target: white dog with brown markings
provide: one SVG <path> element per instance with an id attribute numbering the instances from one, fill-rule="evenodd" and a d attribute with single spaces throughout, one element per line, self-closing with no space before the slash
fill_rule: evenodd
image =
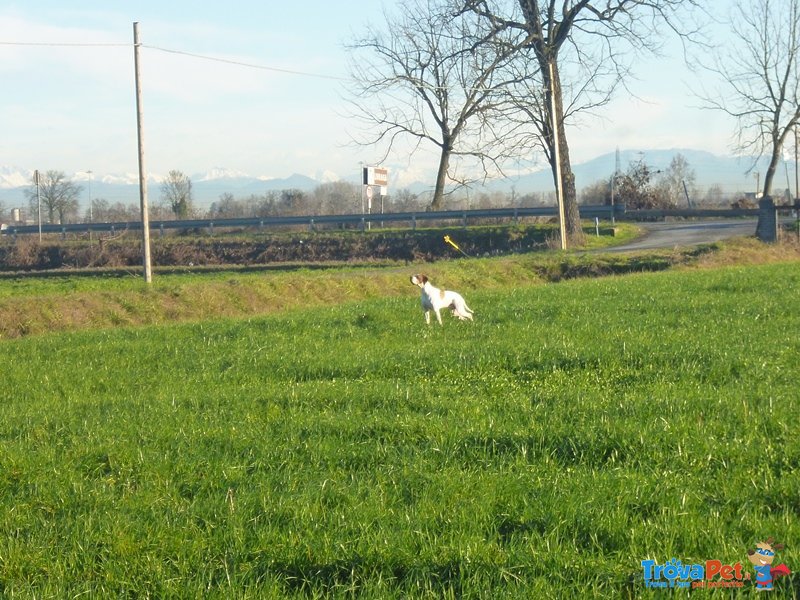
<path id="1" fill-rule="evenodd" d="M 426 275 L 418 274 L 410 277 L 411 283 L 421 288 L 421 305 L 425 315 L 426 324 L 430 324 L 430 312 L 435 314 L 439 324 L 442 325 L 440 310 L 444 308 L 450 309 L 453 315 L 461 320 L 473 320 L 472 316 L 473 312 L 467 305 L 463 297 L 458 293 L 454 291 L 442 290 L 434 286 L 428 279 Z"/>

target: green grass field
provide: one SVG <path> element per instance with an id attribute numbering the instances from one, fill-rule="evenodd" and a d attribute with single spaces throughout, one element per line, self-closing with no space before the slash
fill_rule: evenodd
<path id="1" fill-rule="evenodd" d="M 623 276 L 516 287 L 460 287 L 477 316 L 474 325 L 445 318 L 445 327 L 425 327 L 414 288 L 404 296 L 371 299 L 257 318 L 55 334 L 0 341 L 3 379 L 0 415 L 0 596 L 15 598 L 127 597 L 134 598 L 406 597 L 483 598 L 646 597 L 641 560 L 740 563 L 752 574 L 746 550 L 771 535 L 787 546 L 777 556 L 794 571 L 800 570 L 800 458 L 798 386 L 800 267 L 795 263 Z M 778 581 L 770 597 L 797 597 L 797 574 Z M 731 591 L 697 590 L 701 597 L 731 596 Z M 736 595 L 757 596 L 750 580 Z"/>

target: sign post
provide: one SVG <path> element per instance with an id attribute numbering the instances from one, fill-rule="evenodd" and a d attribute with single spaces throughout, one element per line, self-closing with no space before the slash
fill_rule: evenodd
<path id="1" fill-rule="evenodd" d="M 363 187 L 366 188 L 366 195 L 368 203 L 367 212 L 371 215 L 372 201 L 374 193 L 373 186 L 379 188 L 379 193 L 381 197 L 381 213 L 383 213 L 383 197 L 387 195 L 388 187 L 388 169 L 384 167 L 372 166 L 363 167 L 362 180 Z M 370 222 L 367 227 L 371 226 Z"/>
<path id="2" fill-rule="evenodd" d="M 369 185 L 366 187 L 367 207 L 367 215 L 371 214 L 372 205 L 373 191 L 373 187 Z M 368 221 L 367 226 L 368 230 L 371 229 L 371 221 Z"/>

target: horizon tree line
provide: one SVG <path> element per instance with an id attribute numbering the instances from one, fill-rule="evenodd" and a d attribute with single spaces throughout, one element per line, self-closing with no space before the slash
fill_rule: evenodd
<path id="1" fill-rule="evenodd" d="M 172 220 L 192 218 L 250 218 L 355 213 L 361 185 L 343 181 L 324 183 L 309 191 L 294 189 L 278 190 L 238 197 L 229 191 L 224 193 L 206 209 L 199 209 L 194 201 L 191 178 L 174 169 L 161 185 L 161 197 L 150 208 L 150 220 Z M 677 152 L 666 169 L 656 170 L 646 164 L 642 158 L 631 161 L 626 170 L 598 180 L 584 187 L 578 197 L 579 204 L 624 204 L 628 209 L 692 207 L 699 205 L 754 205 L 751 194 L 741 191 L 726 194 L 720 185 L 712 186 L 702 195 L 696 184 L 696 173 L 684 156 Z M 47 171 L 40 179 L 40 194 L 44 223 L 97 222 L 127 222 L 141 220 L 139 203 L 111 202 L 103 198 L 91 198 L 91 209 L 86 207 L 82 216 L 79 212 L 79 199 L 85 189 L 58 171 Z M 450 197 L 450 207 L 456 209 L 547 206 L 555 202 L 554 193 L 531 193 L 520 195 L 515 192 L 471 192 L 466 187 Z M 386 200 L 386 212 L 424 211 L 430 207 L 431 194 L 401 189 Z M 24 191 L 29 200 L 28 217 L 34 221 L 37 214 L 36 188 L 34 183 Z M 8 217 L 8 212 L 0 203 L 0 220 Z"/>

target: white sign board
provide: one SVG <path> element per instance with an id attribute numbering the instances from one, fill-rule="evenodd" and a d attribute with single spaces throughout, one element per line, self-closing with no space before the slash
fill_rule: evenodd
<path id="1" fill-rule="evenodd" d="M 383 167 L 364 167 L 363 172 L 363 185 L 374 185 L 384 187 L 388 187 L 388 169 Z"/>

